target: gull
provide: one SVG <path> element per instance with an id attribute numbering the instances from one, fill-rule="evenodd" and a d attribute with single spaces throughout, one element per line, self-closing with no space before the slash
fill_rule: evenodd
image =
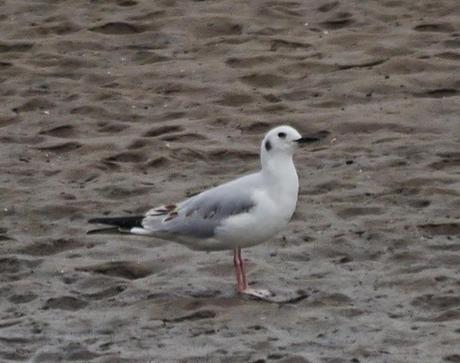
<path id="1" fill-rule="evenodd" d="M 283 125 L 270 130 L 263 139 L 260 148 L 261 169 L 257 172 L 241 177 L 202 192 L 178 203 L 165 204 L 149 210 L 142 216 L 106 217 L 90 219 L 88 223 L 105 224 L 113 227 L 89 231 L 90 234 L 95 233 L 115 232 L 157 238 L 182 244 L 194 250 L 208 251 L 233 250 L 234 254 L 233 260 L 237 284 L 236 291 L 262 299 L 273 296 L 269 290 L 251 288 L 248 284 L 240 249 L 257 245 L 271 238 L 286 227 L 296 208 L 299 186 L 298 176 L 293 160 L 293 155 L 299 145 L 320 140 L 316 137 L 302 137 L 297 130 L 289 126 Z"/>

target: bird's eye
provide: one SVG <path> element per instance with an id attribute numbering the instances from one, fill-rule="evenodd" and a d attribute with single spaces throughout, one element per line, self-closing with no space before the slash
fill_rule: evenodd
<path id="1" fill-rule="evenodd" d="M 285 138 L 286 137 L 286 133 L 283 132 L 279 132 L 281 133 L 278 133 L 278 137 L 281 138 Z"/>

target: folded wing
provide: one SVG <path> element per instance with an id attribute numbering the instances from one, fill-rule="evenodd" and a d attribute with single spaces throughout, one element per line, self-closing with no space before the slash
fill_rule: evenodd
<path id="1" fill-rule="evenodd" d="M 201 193 L 177 204 L 167 204 L 151 209 L 144 216 L 110 217 L 94 218 L 88 222 L 114 226 L 113 228 L 90 231 L 90 233 L 103 233 L 107 231 L 113 232 L 114 228 L 123 233 L 130 233 L 140 235 L 151 235 L 166 239 L 171 239 L 183 237 L 188 240 L 193 239 L 205 239 L 215 237 L 216 229 L 229 217 L 248 212 L 256 206 L 253 197 L 254 186 L 257 182 L 258 174 L 252 174 Z"/>
<path id="2" fill-rule="evenodd" d="M 216 228 L 220 225 L 228 218 L 235 215 L 248 212 L 256 205 L 251 196 L 251 191 L 247 189 L 235 191 L 233 187 L 223 187 L 225 186 L 206 191 L 182 202 L 176 205 L 166 205 L 150 210 L 142 221 L 142 225 L 145 230 L 162 234 L 167 234 L 173 236 L 178 236 L 182 235 L 188 238 L 196 238 L 201 239 L 212 238 L 215 234 Z"/>

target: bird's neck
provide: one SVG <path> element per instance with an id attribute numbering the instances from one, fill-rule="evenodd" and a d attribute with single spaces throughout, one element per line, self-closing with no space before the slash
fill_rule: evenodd
<path id="1" fill-rule="evenodd" d="M 270 191 L 270 196 L 276 205 L 276 212 L 286 224 L 290 220 L 295 210 L 298 196 L 299 186 L 299 182 L 296 170 L 291 155 L 271 155 L 270 158 L 262 158 L 262 173 L 267 183 L 267 187 Z"/>
<path id="2" fill-rule="evenodd" d="M 280 154 L 272 155 L 269 157 L 262 157 L 262 173 L 266 175 L 276 186 L 277 188 L 288 189 L 287 191 L 297 194 L 298 190 L 298 178 L 295 166 L 293 160 L 292 155 L 287 154 L 283 153 L 278 153 Z"/>

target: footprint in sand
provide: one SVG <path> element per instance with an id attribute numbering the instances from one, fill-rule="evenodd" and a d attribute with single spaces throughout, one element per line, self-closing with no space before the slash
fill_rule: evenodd
<path id="1" fill-rule="evenodd" d="M 90 28 L 90 31 L 106 34 L 112 35 L 133 34 L 141 33 L 145 31 L 147 27 L 137 24 L 135 25 L 130 23 L 124 22 L 110 22 L 94 27 Z"/>
<path id="2" fill-rule="evenodd" d="M 88 305 L 88 302 L 78 298 L 71 296 L 60 296 L 62 297 L 52 298 L 48 299 L 42 309 L 46 310 L 51 309 L 55 309 L 73 311 L 80 310 L 84 308 Z"/>
<path id="3" fill-rule="evenodd" d="M 103 263 L 81 268 L 77 268 L 78 271 L 90 272 L 95 273 L 101 274 L 109 276 L 120 277 L 125 279 L 134 280 L 142 278 L 161 271 L 166 267 L 160 264 L 154 262 L 148 263 L 141 263 L 129 261 L 115 261 L 113 262 Z"/>
<path id="4" fill-rule="evenodd" d="M 35 256 L 48 256 L 57 254 L 61 252 L 75 249 L 84 246 L 82 242 L 72 239 L 62 239 L 61 239 L 38 241 L 32 243 L 20 249 L 19 253 Z"/>
<path id="5" fill-rule="evenodd" d="M 156 127 L 146 132 L 143 136 L 146 137 L 155 137 L 177 132 L 179 132 L 183 130 L 183 126 L 173 125 L 166 125 L 164 126 Z"/>

